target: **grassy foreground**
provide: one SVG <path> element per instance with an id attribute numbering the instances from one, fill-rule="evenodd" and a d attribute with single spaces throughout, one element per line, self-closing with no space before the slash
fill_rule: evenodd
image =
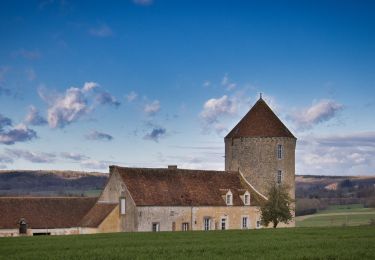
<path id="1" fill-rule="evenodd" d="M 73 236 L 0 238 L 0 259 L 132 259 L 219 259 L 336 259 L 374 259 L 375 253 L 375 226 L 370 226 L 363 227 L 327 228 L 309 228 L 271 229 L 240 231 L 185 232 L 137 233 L 128 233 L 85 235 Z"/>

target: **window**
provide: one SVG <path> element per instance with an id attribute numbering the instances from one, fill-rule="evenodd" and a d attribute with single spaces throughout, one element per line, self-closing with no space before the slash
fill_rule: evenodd
<path id="1" fill-rule="evenodd" d="M 225 200 L 226 204 L 228 205 L 232 205 L 233 203 L 233 197 L 231 192 L 230 190 L 226 193 Z"/>
<path id="2" fill-rule="evenodd" d="M 256 227 L 259 228 L 261 228 L 261 222 L 259 219 L 256 223 Z"/>
<path id="3" fill-rule="evenodd" d="M 242 217 L 242 229 L 247 229 L 248 227 L 248 217 Z"/>
<path id="4" fill-rule="evenodd" d="M 280 143 L 278 146 L 277 144 L 277 157 L 278 159 L 282 159 L 283 155 L 283 147 Z"/>
<path id="5" fill-rule="evenodd" d="M 172 231 L 176 231 L 176 223 L 174 222 L 172 222 Z"/>
<path id="6" fill-rule="evenodd" d="M 227 202 L 226 202 L 229 206 L 231 203 L 232 199 L 230 194 L 228 194 L 227 197 Z"/>
<path id="7" fill-rule="evenodd" d="M 189 223 L 182 223 L 182 231 L 188 231 L 189 229 Z"/>
<path id="8" fill-rule="evenodd" d="M 277 172 L 277 184 L 281 184 L 282 180 L 282 172 L 283 171 L 279 170 Z"/>
<path id="9" fill-rule="evenodd" d="M 225 230 L 226 228 L 226 218 L 222 218 L 221 221 L 221 230 Z"/>
<path id="10" fill-rule="evenodd" d="M 125 198 L 120 198 L 120 213 L 121 215 L 125 215 L 126 211 L 126 202 Z"/>
<path id="11" fill-rule="evenodd" d="M 159 223 L 155 222 L 157 223 L 152 223 L 152 231 L 155 232 L 159 232 L 160 230 L 160 223 Z"/>
<path id="12" fill-rule="evenodd" d="M 210 230 L 211 223 L 211 219 L 209 218 L 204 218 L 204 230 L 208 231 L 209 230 Z"/>

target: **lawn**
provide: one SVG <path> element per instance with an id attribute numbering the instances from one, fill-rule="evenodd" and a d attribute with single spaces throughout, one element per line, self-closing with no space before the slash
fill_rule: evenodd
<path id="1" fill-rule="evenodd" d="M 368 225 L 370 222 L 375 223 L 375 208 L 364 208 L 363 205 L 357 204 L 353 204 L 351 205 L 341 205 L 333 206 L 325 210 L 319 211 L 319 213 L 304 216 L 300 216 L 296 218 L 296 223 L 297 227 L 318 227 L 341 226 L 351 226 Z"/>
<path id="2" fill-rule="evenodd" d="M 9 238 L 0 238 L 0 259 L 137 259 L 261 259 L 374 259 L 375 253 L 375 226 L 328 228 L 306 228 L 270 229 L 239 231 L 185 232 L 137 233 L 100 234 L 94 235 L 29 237 Z"/>

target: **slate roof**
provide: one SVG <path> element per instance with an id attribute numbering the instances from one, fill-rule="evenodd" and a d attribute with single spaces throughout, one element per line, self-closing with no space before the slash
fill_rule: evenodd
<path id="1" fill-rule="evenodd" d="M 244 117 L 240 121 L 228 134 L 225 138 L 253 137 L 285 137 L 296 138 L 281 121 L 262 98 L 260 98 Z"/>
<path id="2" fill-rule="evenodd" d="M 243 193 L 243 189 L 249 190 L 251 197 L 251 205 L 259 205 L 261 198 L 251 187 L 247 185 L 238 172 L 230 171 L 218 171 L 196 170 L 178 169 L 156 168 L 128 168 L 126 167 L 110 166 L 111 173 L 117 171 L 128 189 L 132 198 L 137 206 L 227 206 L 223 197 L 223 190 L 231 190 L 233 197 L 233 206 L 244 206 L 243 202 L 240 197 Z"/>
<path id="3" fill-rule="evenodd" d="M 97 202 L 94 206 L 83 218 L 79 225 L 81 227 L 90 227 L 94 228 L 99 226 L 103 221 L 115 208 L 118 204 L 119 203 L 101 203 Z"/>
<path id="4" fill-rule="evenodd" d="M 0 197 L 0 229 L 11 228 L 17 228 L 19 227 L 18 223 L 21 218 L 25 218 L 29 228 L 61 228 L 78 227 L 79 222 L 94 205 L 98 198 L 66 197 Z"/>

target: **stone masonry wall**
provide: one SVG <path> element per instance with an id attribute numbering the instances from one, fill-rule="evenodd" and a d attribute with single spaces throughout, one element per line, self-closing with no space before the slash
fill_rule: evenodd
<path id="1" fill-rule="evenodd" d="M 243 137 L 245 138 L 227 139 L 225 141 L 225 152 L 226 156 L 225 161 L 225 170 L 236 170 L 240 169 L 245 177 L 257 190 L 263 194 L 267 192 L 269 185 L 275 182 L 277 177 L 277 171 L 282 170 L 282 183 L 287 184 L 290 188 L 290 194 L 293 199 L 295 196 L 295 153 L 296 139 L 285 137 L 275 137 L 259 138 Z M 283 159 L 277 159 L 277 145 L 279 144 L 283 145 Z"/>

